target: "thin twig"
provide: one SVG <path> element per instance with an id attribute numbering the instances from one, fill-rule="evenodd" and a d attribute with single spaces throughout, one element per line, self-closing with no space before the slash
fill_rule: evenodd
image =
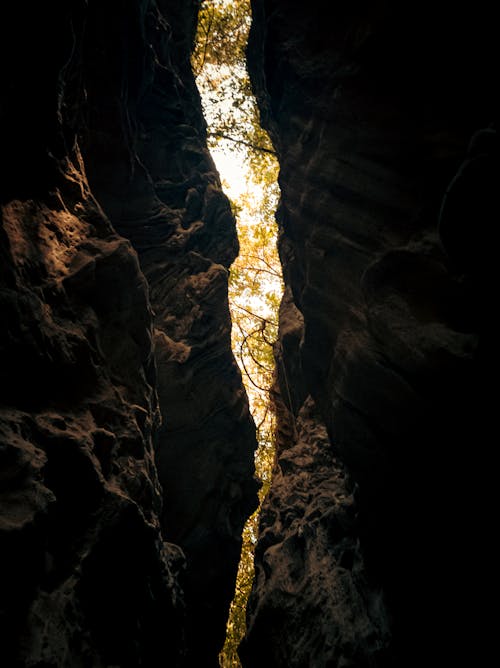
<path id="1" fill-rule="evenodd" d="M 273 267 L 265 258 L 258 256 L 245 254 L 241 254 L 238 258 L 247 258 L 251 260 L 256 260 L 261 262 L 268 267 L 268 273 L 272 274 L 281 279 L 282 279 L 282 274 L 276 271 Z M 262 268 L 261 271 L 265 271 Z"/>
<path id="2" fill-rule="evenodd" d="M 277 327 L 277 323 L 252 312 L 245 308 L 237 304 L 231 300 L 231 306 L 245 312 L 249 315 L 267 323 L 272 326 Z"/>
<path id="3" fill-rule="evenodd" d="M 239 144 L 243 145 L 255 151 L 266 153 L 275 156 L 277 155 L 276 151 L 267 148 L 262 146 L 257 145 L 251 142 L 236 138 L 226 134 L 219 131 L 209 132 L 206 134 L 210 137 L 214 137 L 227 140 Z"/>

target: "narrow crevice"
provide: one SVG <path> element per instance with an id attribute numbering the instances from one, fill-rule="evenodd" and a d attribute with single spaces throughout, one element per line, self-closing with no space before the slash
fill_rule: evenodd
<path id="1" fill-rule="evenodd" d="M 192 63 L 201 97 L 207 126 L 208 146 L 220 175 L 224 190 L 230 199 L 236 221 L 240 248 L 238 256 L 230 268 L 229 301 L 232 323 L 232 348 L 240 369 L 256 427 L 258 446 L 255 457 L 256 474 L 261 483 L 259 507 L 246 523 L 243 532 L 242 552 L 227 627 L 226 641 L 219 658 L 221 668 L 239 668 L 238 646 L 245 634 L 246 607 L 254 576 L 253 554 L 257 540 L 259 516 L 262 502 L 269 490 L 275 455 L 275 411 L 271 398 L 275 374 L 274 349 L 278 334 L 278 312 L 283 290 L 281 270 L 277 247 L 277 227 L 275 216 L 279 195 L 277 180 L 278 168 L 276 153 L 268 135 L 261 127 L 257 103 L 252 93 L 246 66 L 246 48 L 251 20 L 250 0 L 207 0 L 201 5 Z"/>

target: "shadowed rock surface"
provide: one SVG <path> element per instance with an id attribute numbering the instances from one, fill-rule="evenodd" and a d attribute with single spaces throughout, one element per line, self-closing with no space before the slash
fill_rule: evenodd
<path id="1" fill-rule="evenodd" d="M 175 0 L 56 0 L 52 2 L 3 3 L 0 10 L 0 661 L 13 667 L 216 666 L 235 575 L 243 522 L 255 505 L 253 470 L 254 429 L 230 346 L 226 272 L 237 251 L 234 222 L 205 144 L 204 122 L 188 59 L 199 2 Z M 287 287 L 280 314 L 275 397 L 279 423 L 275 480 L 263 511 L 243 665 L 295 668 L 389 668 L 489 664 L 493 631 L 484 597 L 494 598 L 496 563 L 491 537 L 494 532 L 493 402 L 485 378 L 495 378 L 492 311 L 496 302 L 494 225 L 500 220 L 496 191 L 499 180 L 496 27 L 486 6 L 428 3 L 253 0 L 254 22 L 248 59 L 263 118 L 281 162 L 280 250 Z"/>
<path id="2" fill-rule="evenodd" d="M 16 666 L 216 666 L 239 557 L 242 525 L 257 501 L 253 476 L 254 430 L 240 376 L 230 350 L 230 324 L 227 297 L 228 267 L 238 251 L 234 221 L 205 144 L 205 126 L 188 59 L 196 21 L 198 2 L 86 2 L 76 1 L 1 8 L 1 230 L 0 431 L 1 437 L 0 522 L 2 664 Z"/>
<path id="3" fill-rule="evenodd" d="M 493 407 L 485 387 L 485 370 L 494 358 L 489 311 L 493 295 L 495 252 L 486 233 L 500 219 L 497 192 L 500 179 L 496 129 L 492 126 L 469 145 L 472 135 L 497 121 L 497 42 L 488 14 L 480 5 L 459 8 L 451 3 L 347 3 L 252 0 L 253 23 L 248 54 L 251 76 L 265 125 L 279 154 L 282 198 L 278 214 L 281 256 L 287 288 L 281 312 L 281 333 L 277 350 L 281 424 L 275 478 L 263 512 L 256 555 L 257 574 L 248 611 L 248 633 L 242 649 L 243 666 L 331 667 L 451 665 L 465 658 L 474 665 L 485 661 L 491 624 L 481 600 L 494 569 L 489 527 L 493 519 L 493 481 L 488 442 Z M 356 491 L 349 505 L 356 519 L 337 533 L 328 531 L 330 519 L 341 512 L 342 470 Z M 482 566 L 470 573 L 470 546 L 480 541 Z M 333 454 L 325 460 L 325 427 Z M 342 547 L 347 539 L 352 559 L 342 558 Z M 285 430 L 295 420 L 296 433 Z M 352 486 L 342 492 L 350 499 Z M 316 582 L 321 571 L 323 588 Z"/>
<path id="4" fill-rule="evenodd" d="M 239 251 L 234 220 L 206 145 L 205 125 L 189 59 L 195 28 L 195 3 L 161 2 L 144 8 L 142 22 L 134 15 L 122 18 L 117 30 L 115 11 L 103 13 L 96 5 L 90 37 L 84 40 L 87 85 L 88 121 L 84 151 L 91 187 L 117 230 L 132 241 L 148 284 L 153 317 L 155 355 L 158 372 L 157 388 L 163 424 L 158 436 L 158 473 L 164 492 L 162 527 L 167 540 L 180 544 L 187 558 L 184 586 L 188 615 L 188 645 L 195 653 L 187 659 L 195 665 L 209 665 L 224 641 L 224 620 L 233 592 L 243 524 L 256 505 L 256 485 L 252 476 L 255 433 L 239 371 L 231 353 L 229 309 L 227 299 L 228 267 Z"/>

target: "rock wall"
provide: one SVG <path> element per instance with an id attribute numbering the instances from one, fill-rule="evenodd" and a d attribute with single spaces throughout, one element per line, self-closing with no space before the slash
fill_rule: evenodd
<path id="1" fill-rule="evenodd" d="M 278 452 L 273 485 L 264 506 L 256 555 L 256 578 L 248 610 L 248 633 L 241 650 L 243 666 L 270 665 L 291 667 L 452 665 L 465 657 L 474 665 L 487 657 L 491 626 L 482 598 L 494 569 L 491 533 L 494 482 L 489 445 L 493 406 L 486 389 L 486 370 L 493 359 L 492 316 L 494 251 L 487 238 L 500 217 L 496 188 L 500 180 L 498 150 L 497 40 L 486 7 L 422 3 L 356 2 L 343 6 L 322 1 L 252 0 L 253 23 L 248 52 L 250 72 L 264 124 L 271 136 L 280 160 L 279 247 L 287 289 L 281 311 L 281 327 L 277 353 Z M 481 543 L 480 567 L 471 566 L 471 546 Z"/>
<path id="2" fill-rule="evenodd" d="M 188 614 L 188 644 L 195 654 L 187 662 L 208 666 L 224 642 L 224 620 L 234 587 L 243 523 L 256 505 L 256 484 L 252 477 L 255 434 L 239 372 L 231 352 L 229 312 L 227 298 L 228 267 L 239 250 L 233 217 L 205 142 L 205 124 L 189 60 L 198 3 L 178 2 L 142 7 L 142 16 L 125 16 L 117 26 L 116 12 L 96 8 L 90 36 L 84 40 L 86 86 L 88 105 L 87 133 L 84 150 L 91 187 L 117 230 L 132 241 L 148 283 L 154 318 L 154 337 L 162 427 L 158 436 L 158 471 L 165 498 L 162 517 L 164 536 L 181 546 L 188 559 L 184 585 Z"/>
<path id="3" fill-rule="evenodd" d="M 189 62 L 198 2 L 109 1 L 72 1 L 1 7 L 1 228 L 0 429 L 1 437 L 0 522 L 2 660 L 13 666 L 96 666 L 216 665 L 239 556 L 242 524 L 257 502 L 253 477 L 254 430 L 241 380 L 230 350 L 230 325 L 227 297 L 228 268 L 237 251 L 234 221 L 206 146 L 204 121 Z"/>

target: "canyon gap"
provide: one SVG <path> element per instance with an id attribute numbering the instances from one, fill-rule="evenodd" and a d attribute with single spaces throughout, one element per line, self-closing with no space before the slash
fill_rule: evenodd
<path id="1" fill-rule="evenodd" d="M 1 6 L 1 20 L 0 439 L 1 660 L 11 666 L 216 666 L 237 565 L 241 528 L 257 501 L 253 472 L 254 430 L 237 368 L 230 352 L 227 270 L 238 249 L 233 218 L 206 148 L 204 124 L 189 61 L 199 2 L 76 0 Z M 281 161 L 280 250 L 287 289 L 281 309 L 276 400 L 281 415 L 275 478 L 261 521 L 256 580 L 248 613 L 249 631 L 242 650 L 243 666 L 326 667 L 453 665 L 459 659 L 484 664 L 492 631 L 482 596 L 493 586 L 493 471 L 491 449 L 493 401 L 485 392 L 485 371 L 492 363 L 493 246 L 488 239 L 498 220 L 497 37 L 486 5 L 360 2 L 342 6 L 323 1 L 254 0 L 249 65 L 262 116 Z"/>

